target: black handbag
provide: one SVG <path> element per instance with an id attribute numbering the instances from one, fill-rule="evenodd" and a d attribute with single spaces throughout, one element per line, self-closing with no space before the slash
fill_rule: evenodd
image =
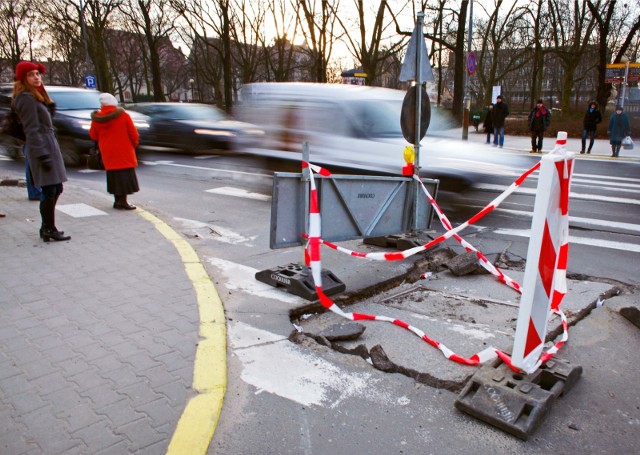
<path id="1" fill-rule="evenodd" d="M 89 169 L 96 170 L 105 170 L 100 151 L 97 144 L 90 148 L 87 163 Z"/>
<path id="2" fill-rule="evenodd" d="M 4 119 L 2 126 L 2 134 L 10 136 L 22 142 L 26 141 L 26 136 L 24 132 L 23 127 L 16 113 L 13 109 L 10 109 Z"/>

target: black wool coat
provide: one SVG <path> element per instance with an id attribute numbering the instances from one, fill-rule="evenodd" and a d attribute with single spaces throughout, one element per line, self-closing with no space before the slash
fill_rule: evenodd
<path id="1" fill-rule="evenodd" d="M 35 186 L 55 185 L 67 181 L 66 169 L 58 142 L 56 138 L 51 116 L 45 104 L 38 101 L 29 91 L 18 94 L 14 102 L 14 108 L 22 124 L 26 136 L 25 153 L 28 159 Z M 48 157 L 49 165 L 45 166 L 42 161 Z"/>

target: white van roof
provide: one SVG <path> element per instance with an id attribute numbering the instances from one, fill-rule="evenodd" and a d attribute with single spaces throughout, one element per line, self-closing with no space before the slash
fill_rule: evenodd
<path id="1" fill-rule="evenodd" d="M 333 84 L 311 83 L 295 82 L 273 83 L 263 82 L 265 83 L 255 83 L 245 84 L 242 88 L 242 96 L 245 100 L 272 99 L 284 99 L 289 98 L 304 99 L 317 98 L 340 99 L 381 99 L 402 100 L 406 93 L 405 91 L 377 87 L 352 85 L 348 84 Z"/>

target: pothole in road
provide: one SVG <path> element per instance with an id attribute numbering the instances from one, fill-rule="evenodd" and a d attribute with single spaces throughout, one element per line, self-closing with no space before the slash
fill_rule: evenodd
<path id="1" fill-rule="evenodd" d="M 345 312 L 350 312 L 384 316 L 401 320 L 422 331 L 431 339 L 440 342 L 462 357 L 469 357 L 489 347 L 493 347 L 507 352 L 511 351 L 518 313 L 519 295 L 487 274 L 474 274 L 456 278 L 441 264 L 429 279 L 411 281 L 410 277 L 424 272 L 417 263 L 416 268 L 394 286 L 377 292 L 366 291 L 359 301 L 355 295 L 345 297 L 347 303 L 336 301 Z M 298 329 L 289 337 L 294 343 L 308 338 L 342 353 L 360 356 L 381 371 L 406 375 L 423 384 L 458 392 L 477 369 L 447 360 L 440 351 L 410 332 L 393 324 L 376 321 L 358 321 L 366 329 L 360 334 L 355 328 L 353 338 L 331 336 L 331 330 L 350 321 L 319 306 L 314 311 L 309 307 L 305 318 L 299 313 L 291 319 Z M 599 301 L 610 298 L 630 290 L 607 282 L 599 283 L 576 276 L 577 280 L 568 280 L 568 292 L 562 307 L 570 325 L 574 325 L 589 314 Z M 547 334 L 548 343 L 563 333 L 560 318 L 553 318 L 549 323 Z M 522 271 L 504 270 L 521 283 Z"/>

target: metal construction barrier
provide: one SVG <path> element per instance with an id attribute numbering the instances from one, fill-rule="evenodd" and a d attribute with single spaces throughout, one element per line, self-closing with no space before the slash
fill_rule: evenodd
<path id="1" fill-rule="evenodd" d="M 412 200 L 416 201 L 418 217 L 417 224 L 419 230 L 429 229 L 433 213 L 431 206 L 426 199 L 416 194 L 416 185 L 411 177 L 402 177 L 340 175 L 318 175 L 316 179 L 319 209 L 323 213 L 327 214 L 322 226 L 323 238 L 330 241 L 343 241 L 352 239 L 408 233 L 413 225 Z M 270 248 L 275 249 L 305 244 L 309 211 L 308 198 L 311 183 L 300 173 L 276 173 L 274 177 L 271 215 Z M 438 180 L 422 179 L 422 183 L 428 186 L 435 195 L 437 191 Z"/>
<path id="2" fill-rule="evenodd" d="M 341 241 L 359 238 L 377 238 L 393 235 L 401 235 L 417 230 L 429 229 L 433 215 L 432 207 L 418 192 L 427 185 L 433 193 L 437 193 L 439 181 L 431 179 L 417 179 L 419 185 L 411 177 L 333 175 L 318 167 L 317 185 L 313 181 L 315 198 L 310 198 L 312 180 L 308 166 L 304 164 L 302 173 L 275 173 L 273 184 L 270 235 L 270 248 L 274 249 L 302 245 L 308 242 L 308 229 L 311 211 L 320 210 L 329 215 L 323 225 L 325 240 Z M 254 275 L 257 280 L 309 300 L 319 299 L 309 265 L 292 264 L 259 271 Z M 334 273 L 322 269 L 319 273 L 324 282 L 324 294 L 333 295 L 344 291 L 347 287 Z M 309 150 L 306 142 L 303 146 L 303 162 L 308 164 Z"/>
<path id="3" fill-rule="evenodd" d="M 566 151 L 566 133 L 561 132 L 551 153 L 520 176 L 509 188 L 467 221 L 454 228 L 423 185 L 422 189 L 438 215 L 447 232 L 429 242 L 400 252 L 359 252 L 346 249 L 324 239 L 314 173 L 325 176 L 331 174 L 321 167 L 306 163 L 302 165 L 314 171 L 310 174 L 309 215 L 309 240 L 306 253 L 320 302 L 324 307 L 348 319 L 355 320 L 375 320 L 389 322 L 409 330 L 431 345 L 437 348 L 449 359 L 462 364 L 475 365 L 491 360 L 497 356 L 511 368 L 520 373 L 530 373 L 554 355 L 568 338 L 568 328 L 565 317 L 559 307 L 566 290 L 566 266 L 568 246 L 568 200 L 571 172 L 575 155 Z M 544 189 L 539 186 L 535 205 L 548 209 L 538 209 L 534 215 L 532 230 L 539 229 L 540 225 L 544 226 L 544 245 L 535 243 L 529 248 L 538 248 L 539 252 L 532 260 L 528 260 L 528 267 L 541 270 L 540 275 L 547 301 L 534 288 L 528 291 L 531 301 L 537 304 L 521 308 L 519 319 L 528 321 L 535 327 L 538 338 L 543 342 L 546 335 L 546 324 L 542 327 L 536 326 L 539 314 L 550 316 L 549 308 L 563 320 L 563 338 L 543 355 L 541 344 L 535 344 L 532 332 L 519 330 L 514 346 L 514 353 L 524 340 L 526 352 L 536 358 L 531 367 L 526 370 L 514 364 L 510 355 L 493 347 L 489 347 L 467 358 L 460 356 L 419 329 L 397 319 L 389 317 L 345 312 L 334 303 L 323 290 L 320 254 L 320 246 L 324 245 L 353 257 L 387 261 L 402 260 L 427 249 L 452 237 L 464 246 L 466 250 L 475 252 L 481 265 L 493 274 L 498 279 L 518 292 L 523 293 L 521 286 L 488 261 L 482 253 L 460 237 L 459 232 L 491 212 L 507 197 L 518 188 L 529 175 L 541 168 L 540 185 L 548 185 L 555 175 L 559 175 L 557 185 Z M 549 248 L 550 235 L 548 230 L 554 230 L 552 243 L 556 242 L 557 248 Z M 538 203 L 538 198 L 547 200 Z M 552 176 L 546 176 L 550 171 Z"/>
<path id="4" fill-rule="evenodd" d="M 492 362 L 479 370 L 466 385 L 456 402 L 457 408 L 522 439 L 527 439 L 541 422 L 556 398 L 567 392 L 580 377 L 583 368 L 552 358 L 568 339 L 568 325 L 560 305 L 567 291 L 566 276 L 568 253 L 568 216 L 569 192 L 575 155 L 566 151 L 566 133 L 560 131 L 553 151 L 520 176 L 507 190 L 466 222 L 454 228 L 423 185 L 423 191 L 434 208 L 447 232 L 427 243 L 399 252 L 381 252 L 365 253 L 345 249 L 324 239 L 314 175 L 310 173 L 309 238 L 306 254 L 320 302 L 327 309 L 347 319 L 355 321 L 367 320 L 388 322 L 410 331 L 432 346 L 440 350 L 447 359 L 466 365 L 475 365 Z M 465 359 L 419 329 L 401 320 L 392 317 L 344 311 L 333 302 L 323 290 L 320 247 L 324 245 L 353 257 L 388 261 L 401 260 L 453 237 L 468 251 L 476 252 L 479 263 L 503 283 L 522 294 L 512 357 L 491 346 Z M 524 288 L 490 263 L 484 255 L 461 237 L 459 232 L 491 212 L 535 170 L 540 170 L 525 276 Z M 562 321 L 563 333 L 560 341 L 543 353 L 548 317 L 558 315 Z M 324 175 L 330 174 L 320 167 L 305 163 L 314 172 Z"/>

